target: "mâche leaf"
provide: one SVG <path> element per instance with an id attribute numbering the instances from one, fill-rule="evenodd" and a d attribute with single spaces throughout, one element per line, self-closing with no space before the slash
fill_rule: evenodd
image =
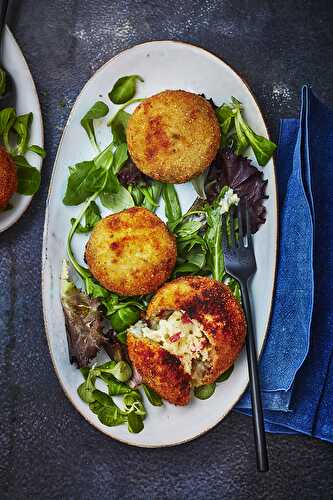
<path id="1" fill-rule="evenodd" d="M 99 220 L 101 220 L 101 216 L 99 208 L 95 201 L 91 201 L 84 215 L 85 221 L 85 226 L 80 223 L 76 226 L 75 232 L 80 233 L 86 233 L 91 231 Z M 75 221 L 72 217 L 71 221 L 72 225 Z"/>
<path id="2" fill-rule="evenodd" d="M 113 142 L 116 147 L 126 142 L 126 131 L 129 119 L 131 115 L 123 110 L 119 110 L 112 120 L 111 125 L 111 129 L 113 138 Z"/>
<path id="3" fill-rule="evenodd" d="M 32 195 L 36 193 L 40 186 L 41 178 L 40 172 L 36 168 L 29 166 L 22 167 L 17 165 L 17 174 L 18 182 L 17 193 L 25 195 Z"/>
<path id="4" fill-rule="evenodd" d="M 0 96 L 3 96 L 6 92 L 7 82 L 6 71 L 2 68 L 0 66 Z"/>
<path id="5" fill-rule="evenodd" d="M 145 384 L 142 384 L 143 389 L 146 396 L 150 403 L 154 406 L 161 406 L 163 405 L 163 401 L 161 398 L 155 391 Z"/>
<path id="6" fill-rule="evenodd" d="M 160 198 L 162 193 L 163 185 L 161 182 L 153 180 L 150 186 L 147 187 L 148 192 L 149 196 L 145 195 L 145 191 L 143 194 L 144 194 L 144 198 L 142 202 L 141 203 L 142 206 L 153 212 L 155 212 L 159 205 Z"/>
<path id="7" fill-rule="evenodd" d="M 125 143 L 121 143 L 116 149 L 114 153 L 113 161 L 112 166 L 112 170 L 114 174 L 118 174 L 118 173 L 126 162 L 128 158 L 127 144 Z"/>
<path id="8" fill-rule="evenodd" d="M 104 168 L 96 166 L 95 161 L 85 161 L 74 165 L 69 168 L 70 174 L 68 179 L 67 186 L 63 202 L 66 205 L 76 205 L 80 204 L 97 191 L 99 191 L 103 186 L 105 181 L 106 173 Z"/>
<path id="9" fill-rule="evenodd" d="M 46 157 L 46 153 L 45 149 L 39 146 L 35 145 L 32 145 L 28 147 L 28 151 L 30 151 L 38 155 L 42 158 L 44 159 Z"/>
<path id="10" fill-rule="evenodd" d="M 220 375 L 216 380 L 217 383 L 220 383 L 226 381 L 231 375 L 233 371 L 234 367 L 234 365 L 232 365 L 232 366 Z"/>
<path id="11" fill-rule="evenodd" d="M 11 146 L 9 142 L 9 133 L 16 119 L 16 112 L 14 108 L 5 108 L 0 111 L 0 136 L 2 136 L 3 141 L 4 145 L 7 150 L 7 151 L 12 152 Z"/>
<path id="12" fill-rule="evenodd" d="M 130 208 L 134 206 L 134 202 L 132 197 L 128 190 L 124 186 L 120 185 L 119 186 L 118 192 L 114 193 L 104 193 L 106 192 L 100 194 L 100 199 L 103 205 L 114 213 Z"/>
<path id="13" fill-rule="evenodd" d="M 106 116 L 109 111 L 108 107 L 105 103 L 101 101 L 97 101 L 82 118 L 80 123 L 85 130 L 88 136 L 91 143 L 96 149 L 98 151 L 100 150 L 98 145 L 96 139 L 93 120 L 102 118 L 102 117 Z"/>
<path id="14" fill-rule="evenodd" d="M 101 410 L 97 414 L 99 419 L 101 423 L 107 426 L 117 426 L 122 424 L 127 421 L 127 417 L 126 416 L 122 414 L 121 410 L 116 406 L 103 406 Z"/>
<path id="15" fill-rule="evenodd" d="M 194 389 L 194 394 L 196 398 L 203 400 L 210 398 L 214 393 L 215 392 L 216 384 L 214 383 L 210 384 L 204 385 L 203 386 L 197 387 Z"/>
<path id="16" fill-rule="evenodd" d="M 138 433 L 142 431 L 144 427 L 143 421 L 141 416 L 140 416 L 134 412 L 130 412 L 132 413 L 129 413 L 127 418 L 128 420 L 128 428 L 129 432 L 134 433 Z"/>
<path id="17" fill-rule="evenodd" d="M 216 109 L 215 112 L 216 115 L 220 125 L 222 134 L 225 136 L 228 134 L 233 123 L 234 116 L 235 114 L 230 106 L 223 104 L 223 105 Z"/>
<path id="18" fill-rule="evenodd" d="M 111 325 L 113 329 L 117 332 L 121 332 L 125 330 L 130 326 L 138 321 L 140 317 L 140 311 L 135 307 L 131 306 L 127 306 L 119 309 L 110 317 Z"/>
<path id="19" fill-rule="evenodd" d="M 15 150 L 17 155 L 23 155 L 27 152 L 30 135 L 30 130 L 33 117 L 33 113 L 30 113 L 18 116 L 17 116 L 13 125 L 13 129 L 17 135 L 17 144 Z"/>
<path id="20" fill-rule="evenodd" d="M 173 184 L 163 184 L 162 194 L 165 205 L 165 214 L 167 218 L 169 226 L 179 222 L 182 216 L 182 213 L 177 193 L 175 188 Z"/>
<path id="21" fill-rule="evenodd" d="M 138 80 L 142 82 L 145 81 L 138 75 L 131 75 L 125 76 L 117 80 L 109 94 L 108 94 L 111 101 L 115 104 L 123 104 L 130 100 L 134 97 L 136 90 L 136 83 Z"/>

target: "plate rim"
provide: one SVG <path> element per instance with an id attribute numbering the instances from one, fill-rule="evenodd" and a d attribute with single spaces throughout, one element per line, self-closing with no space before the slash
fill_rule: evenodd
<path id="1" fill-rule="evenodd" d="M 5 25 L 5 31 L 12 40 L 13 43 L 16 48 L 23 65 L 28 72 L 30 76 L 31 81 L 32 85 L 32 91 L 36 98 L 37 104 L 37 111 L 41 129 L 41 147 L 44 148 L 44 127 L 42 114 L 41 107 L 37 90 L 35 82 L 30 70 L 29 66 L 23 52 L 20 47 L 16 39 L 8 25 Z M 30 195 L 25 197 L 28 199 L 26 206 L 22 210 L 17 212 L 13 219 L 9 222 L 0 227 L 0 233 L 2 233 L 11 227 L 18 222 L 18 221 L 24 214 L 30 205 L 32 200 L 35 195 Z M 41 172 L 42 167 L 43 163 L 43 159 L 39 158 L 38 160 L 39 166 L 35 167 Z M 34 120 L 35 118 L 35 112 L 34 114 Z"/>
<path id="2" fill-rule="evenodd" d="M 76 104 L 90 81 L 109 64 L 116 59 L 120 57 L 125 53 L 139 47 L 148 46 L 154 44 L 162 44 L 169 45 L 176 44 L 183 45 L 201 50 L 207 56 L 212 57 L 220 63 L 224 64 L 241 79 L 250 93 L 258 110 L 263 122 L 267 136 L 270 140 L 270 133 L 265 118 L 262 113 L 257 99 L 249 85 L 240 73 L 231 65 L 213 52 L 198 45 L 178 40 L 153 40 L 133 45 L 123 50 L 112 57 L 97 69 L 86 82 L 78 94 L 68 117 L 57 149 L 57 153 L 53 163 L 52 173 L 50 181 L 46 203 L 44 227 L 43 231 L 42 264 L 41 280 L 43 316 L 48 348 L 55 373 L 62 389 L 67 398 L 79 414 L 91 425 L 97 430 L 106 436 L 120 443 L 139 448 L 146 448 L 150 449 L 167 448 L 187 443 L 202 436 L 215 427 L 226 417 L 241 398 L 248 387 L 250 377 L 246 377 L 246 385 L 237 399 L 218 417 L 217 421 L 192 437 L 173 443 L 155 445 L 129 442 L 125 439 L 111 435 L 93 421 L 89 416 L 82 413 L 80 409 L 67 391 L 61 380 L 50 345 L 46 307 L 44 297 L 47 292 L 44 279 L 47 257 L 47 247 L 46 240 L 48 231 L 49 213 L 49 202 L 57 168 L 55 168 L 64 137 L 64 132 L 72 118 Z M 258 362 L 263 352 L 266 343 L 268 331 L 271 322 L 275 292 L 278 256 L 279 240 L 279 233 L 278 229 L 279 217 L 278 192 L 276 178 L 275 159 L 274 154 L 271 159 L 272 163 L 272 172 L 276 195 L 273 201 L 275 208 L 275 229 L 274 256 L 273 283 L 272 294 L 269 305 L 269 313 L 267 317 L 262 344 L 258 356 Z"/>

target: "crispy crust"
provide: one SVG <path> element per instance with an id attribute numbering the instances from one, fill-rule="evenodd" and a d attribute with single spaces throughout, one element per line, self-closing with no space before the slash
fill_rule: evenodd
<path id="1" fill-rule="evenodd" d="M 128 123 L 127 132 L 127 141 L 130 154 L 137 167 L 148 176 L 166 183 L 182 183 L 200 174 L 211 164 L 217 153 L 221 139 L 220 128 L 213 109 L 209 103 L 199 95 L 181 90 L 167 90 L 147 99 L 136 108 Z"/>
<path id="2" fill-rule="evenodd" d="M 190 383 L 191 377 L 185 373 L 183 368 L 178 358 L 156 344 L 146 339 L 140 339 L 129 333 L 127 339 L 128 352 L 130 359 L 143 378 L 144 382 L 157 392 L 162 398 L 176 405 L 187 405 L 190 400 L 191 383 Z"/>
<path id="3" fill-rule="evenodd" d="M 147 294 L 154 291 L 169 277 L 176 262 L 176 245 L 174 236 L 169 232 L 165 224 L 155 215 L 145 208 L 135 207 L 106 217 L 97 223 L 86 246 L 85 258 L 90 270 L 95 278 L 106 288 L 121 295 L 131 296 Z"/>
<path id="4" fill-rule="evenodd" d="M 16 192 L 17 188 L 17 176 L 15 163 L 9 154 L 4 147 L 0 146 L 0 210 L 6 207 L 12 195 Z"/>
<path id="5" fill-rule="evenodd" d="M 243 311 L 240 305 L 234 297 L 228 287 L 222 283 L 208 277 L 182 277 L 164 285 L 155 295 L 149 304 L 146 315 L 148 319 L 158 316 L 165 310 L 177 310 L 181 309 L 187 312 L 190 317 L 199 321 L 203 326 L 207 337 L 214 348 L 212 352 L 212 368 L 205 373 L 199 385 L 208 384 L 214 382 L 218 376 L 229 368 L 239 356 L 245 340 L 246 330 L 246 323 Z"/>

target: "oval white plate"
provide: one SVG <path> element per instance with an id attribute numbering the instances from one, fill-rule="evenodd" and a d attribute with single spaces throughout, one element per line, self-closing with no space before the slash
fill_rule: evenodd
<path id="1" fill-rule="evenodd" d="M 17 94 L 17 99 L 16 110 L 17 114 L 33 113 L 33 120 L 31 130 L 30 144 L 35 144 L 43 147 L 43 126 L 40 106 L 34 82 L 25 59 L 14 37 L 8 27 L 6 26 L 3 43 L 3 61 L 4 65 L 15 81 Z M 4 231 L 14 224 L 21 216 L 25 211 L 31 202 L 32 196 L 26 196 L 15 193 L 10 201 L 13 208 L 4 212 L 0 212 L 0 232 Z M 30 164 L 40 170 L 42 165 L 42 159 L 38 156 L 29 152 L 26 156 Z"/>
<path id="2" fill-rule="evenodd" d="M 80 124 L 80 119 L 100 96 L 110 105 L 107 95 L 118 77 L 131 74 L 140 74 L 145 80 L 138 88 L 137 97 L 149 96 L 165 89 L 182 89 L 205 94 L 219 104 L 234 96 L 244 104 L 248 121 L 258 134 L 268 136 L 263 118 L 254 98 L 246 85 L 231 68 L 215 56 L 200 48 L 177 42 L 162 41 L 141 44 L 123 52 L 104 65 L 88 82 L 77 99 L 70 116 L 59 147 L 52 178 L 46 213 L 43 253 L 43 302 L 46 331 L 53 363 L 63 389 L 78 411 L 94 426 L 109 436 L 126 443 L 138 446 L 157 447 L 179 444 L 197 437 L 217 424 L 231 409 L 243 393 L 248 383 L 247 363 L 244 350 L 235 365 L 234 372 L 228 381 L 218 385 L 215 393 L 209 400 L 203 401 L 195 399 L 185 408 L 165 404 L 162 408 L 154 408 L 147 402 L 147 416 L 144 430 L 138 434 L 130 434 L 125 426 L 109 428 L 100 423 L 98 419 L 80 399 L 77 394 L 77 388 L 83 377 L 77 369 L 69 364 L 64 319 L 59 297 L 59 280 L 62 260 L 65 254 L 65 243 L 71 217 L 79 213 L 79 207 L 66 207 L 61 203 L 65 190 L 69 166 L 79 161 L 92 158 L 94 153 Z M 275 276 L 277 233 L 277 211 L 275 178 L 273 160 L 265 168 L 265 176 L 268 180 L 267 222 L 255 236 L 255 247 L 258 269 L 252 283 L 254 318 L 258 349 L 261 351 L 269 322 Z M 187 209 L 195 198 L 194 192 L 190 184 L 182 184 L 178 189 L 183 209 Z M 100 144 L 106 146 L 110 141 L 110 132 L 105 126 L 106 118 L 98 129 Z M 74 247 L 77 255 L 83 256 L 85 238 L 77 236 Z M 163 217 L 162 205 L 157 213 Z M 110 115 L 117 108 L 112 105 Z"/>

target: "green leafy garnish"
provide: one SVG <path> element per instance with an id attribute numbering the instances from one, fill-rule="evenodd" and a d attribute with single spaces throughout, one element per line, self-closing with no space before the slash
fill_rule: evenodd
<path id="1" fill-rule="evenodd" d="M 4 146 L 9 153 L 13 153 L 9 140 L 9 133 L 15 122 L 16 118 L 16 112 L 14 108 L 5 108 L 0 111 L 0 134 L 2 137 Z"/>
<path id="2" fill-rule="evenodd" d="M 119 190 L 115 193 L 110 193 L 102 192 L 100 195 L 100 199 L 103 205 L 110 210 L 115 213 L 124 210 L 128 208 L 134 207 L 134 202 L 132 197 L 129 191 L 123 186 L 119 184 Z"/>
<path id="3" fill-rule="evenodd" d="M 105 425 L 110 427 L 113 426 L 117 426 L 122 424 L 126 422 L 126 416 L 122 414 L 121 410 L 115 405 L 113 406 L 103 406 L 101 410 L 98 412 L 97 416 L 101 423 Z"/>
<path id="4" fill-rule="evenodd" d="M 91 201 L 85 212 L 84 216 L 85 220 L 85 224 L 84 226 L 80 223 L 77 225 L 75 231 L 78 233 L 87 233 L 91 231 L 99 220 L 101 220 L 101 216 L 99 208 L 95 201 Z M 74 224 L 75 220 L 76 219 L 72 218 L 70 223 Z"/>
<path id="5" fill-rule="evenodd" d="M 203 386 L 197 387 L 194 389 L 194 394 L 196 398 L 203 400 L 210 398 L 214 393 L 215 392 L 216 384 L 214 383 L 210 384 L 204 385 Z"/>
<path id="6" fill-rule="evenodd" d="M 2 68 L 0 66 L 0 96 L 3 96 L 6 92 L 6 86 L 7 82 L 6 71 Z"/>
<path id="7" fill-rule="evenodd" d="M 131 306 L 127 306 L 119 309 L 110 317 L 111 325 L 113 329 L 117 332 L 121 332 L 127 329 L 131 325 L 135 323 L 139 320 L 140 316 L 139 310 L 135 307 Z"/>
<path id="8" fill-rule="evenodd" d="M 17 166 L 17 174 L 18 182 L 17 193 L 25 195 L 32 195 L 37 192 L 40 186 L 41 178 L 40 172 L 36 168 L 32 167 L 21 167 Z"/>
<path id="9" fill-rule="evenodd" d="M 97 101 L 82 118 L 80 123 L 85 130 L 93 147 L 94 147 L 99 153 L 100 149 L 97 143 L 95 133 L 93 120 L 102 118 L 102 117 L 106 116 L 109 111 L 108 107 L 105 103 L 101 101 Z"/>
<path id="10" fill-rule="evenodd" d="M 245 151 L 250 145 L 260 166 L 265 166 L 272 156 L 277 146 L 273 142 L 266 138 L 255 133 L 246 122 L 242 114 L 242 104 L 234 97 L 232 97 L 230 105 L 223 104 L 215 112 L 222 131 L 222 145 L 224 146 L 228 144 L 228 140 L 232 138 L 232 150 L 238 155 L 243 155 Z"/>
<path id="11" fill-rule="evenodd" d="M 173 184 L 163 184 L 162 194 L 165 205 L 165 214 L 167 218 L 169 227 L 170 227 L 171 231 L 175 226 L 182 218 L 182 213 L 177 193 L 175 188 Z"/>
<path id="12" fill-rule="evenodd" d="M 136 83 L 138 80 L 142 82 L 145 81 L 138 75 L 131 75 L 125 76 L 117 80 L 109 94 L 108 94 L 111 101 L 115 104 L 123 104 L 130 100 L 134 97 L 136 90 Z"/>
<path id="13" fill-rule="evenodd" d="M 98 167 L 94 161 L 85 161 L 74 165 L 69 168 L 70 174 L 68 179 L 67 188 L 62 202 L 66 205 L 79 205 L 89 197 L 100 190 L 104 185 L 106 176 L 106 172 L 104 168 Z"/>
<path id="14" fill-rule="evenodd" d="M 35 145 L 32 145 L 28 147 L 28 151 L 30 151 L 36 154 L 42 158 L 44 159 L 46 157 L 46 153 L 45 149 L 39 146 Z"/>
<path id="15" fill-rule="evenodd" d="M 126 131 L 129 119 L 131 115 L 123 110 L 121 108 L 113 118 L 111 124 L 111 128 L 114 146 L 118 146 L 121 144 L 126 143 Z"/>
<path id="16" fill-rule="evenodd" d="M 134 433 L 138 433 L 142 431 L 144 427 L 142 417 L 133 411 L 134 412 L 129 413 L 127 419 L 128 417 L 128 428 L 129 432 Z"/>
<path id="17" fill-rule="evenodd" d="M 28 144 L 30 135 L 30 130 L 33 116 L 31 112 L 23 115 L 17 116 L 15 121 L 13 125 L 13 130 L 17 133 L 17 138 L 16 155 L 23 155 L 27 152 L 28 148 Z"/>
<path id="18" fill-rule="evenodd" d="M 163 401 L 161 398 L 155 391 L 145 384 L 142 384 L 145 394 L 150 403 L 154 406 L 161 406 L 163 405 Z"/>
<path id="19" fill-rule="evenodd" d="M 216 380 L 217 383 L 220 383 L 226 381 L 231 375 L 233 371 L 234 367 L 234 365 L 232 365 L 232 366 L 220 375 Z"/>

